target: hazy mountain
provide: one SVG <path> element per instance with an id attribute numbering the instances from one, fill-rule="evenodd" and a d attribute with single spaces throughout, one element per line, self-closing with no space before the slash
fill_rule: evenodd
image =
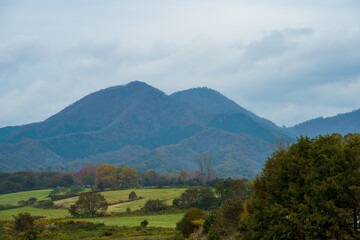
<path id="1" fill-rule="evenodd" d="M 80 168 L 90 163 L 100 164 L 106 162 L 117 165 L 122 165 L 126 164 L 144 170 L 151 168 L 162 172 L 171 171 L 179 171 L 183 168 L 194 171 L 197 167 L 193 160 L 195 154 L 204 153 L 211 153 L 214 157 L 214 166 L 220 175 L 233 175 L 242 171 L 246 175 L 253 176 L 255 172 L 260 171 L 267 155 L 271 152 L 270 143 L 276 139 L 284 136 L 277 126 L 268 120 L 259 117 L 213 90 L 205 88 L 192 89 L 176 93 L 169 96 L 161 91 L 142 82 L 135 81 L 126 85 L 112 87 L 95 92 L 74 103 L 63 110 L 42 122 L 16 127 L 0 128 L 0 170 L 16 170 L 69 166 L 75 168 Z"/>
<path id="2" fill-rule="evenodd" d="M 339 133 L 343 135 L 350 133 L 360 133 L 360 110 L 356 110 L 351 112 L 337 115 L 332 117 L 322 118 L 322 117 L 307 121 L 296 125 L 288 129 L 291 134 L 295 136 L 299 136 L 301 135 L 305 136 L 314 137 L 321 134 L 322 135 L 335 133 Z"/>
<path id="3" fill-rule="evenodd" d="M 144 171 L 151 168 L 155 168 L 163 172 L 170 171 L 174 171 L 178 172 L 179 169 L 197 169 L 198 167 L 193 155 L 203 153 L 210 153 L 213 157 L 214 169 L 218 175 L 222 177 L 237 176 L 249 177 L 253 178 L 262 169 L 265 158 L 271 154 L 272 150 L 268 142 L 250 136 L 242 133 L 233 133 L 222 131 L 218 129 L 208 128 L 201 132 L 189 138 L 184 139 L 177 144 L 159 147 L 131 161 L 131 164 L 135 167 Z"/>
<path id="4" fill-rule="evenodd" d="M 172 97 L 180 101 L 185 102 L 197 109 L 204 111 L 209 112 L 216 114 L 228 114 L 241 113 L 249 117 L 260 124 L 261 124 L 277 131 L 280 131 L 280 128 L 269 120 L 261 118 L 250 111 L 245 109 L 223 95 L 217 91 L 204 87 L 200 87 L 198 88 L 194 88 L 187 90 L 176 92 L 170 95 Z"/>

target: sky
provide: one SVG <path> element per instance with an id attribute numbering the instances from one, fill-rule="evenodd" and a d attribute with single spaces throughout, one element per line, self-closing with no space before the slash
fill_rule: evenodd
<path id="1" fill-rule="evenodd" d="M 278 0 L 183 0 L 133 0 L 129 1 L 93 0 L 48 0 L 0 0 L 0 127 L 42 121 L 88 94 L 101 89 L 137 80 L 145 82 L 169 94 L 181 90 L 202 86 L 215 89 L 245 108 L 260 116 L 268 119 L 280 126 L 290 126 L 313 118 L 331 116 L 360 108 L 360 0 L 306 0 L 300 1 Z"/>

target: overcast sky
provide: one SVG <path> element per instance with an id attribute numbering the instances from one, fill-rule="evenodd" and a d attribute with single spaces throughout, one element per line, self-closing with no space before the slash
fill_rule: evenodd
<path id="1" fill-rule="evenodd" d="M 215 89 L 259 116 L 267 118 L 279 125 L 291 126 L 302 121 L 322 116 L 331 116 L 360 108 L 360 0 L 354 0 L 310 0 L 297 1 L 281 0 L 242 1 L 236 0 L 173 0 L 142 0 L 115 1 L 105 0 L 92 1 L 86 0 L 32 1 L 0 0 L 0 126 L 24 124 L 44 120 L 75 101 L 90 93 L 109 86 L 125 84 L 134 80 L 144 81 L 168 94 L 193 87 L 206 86 Z"/>

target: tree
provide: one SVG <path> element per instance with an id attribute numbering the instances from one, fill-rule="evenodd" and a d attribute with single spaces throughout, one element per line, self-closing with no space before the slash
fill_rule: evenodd
<path id="1" fill-rule="evenodd" d="M 188 173 L 187 171 L 183 169 L 179 175 L 178 180 L 182 183 L 186 182 L 188 179 Z"/>
<path id="2" fill-rule="evenodd" d="M 215 185 L 215 192 L 220 196 L 220 200 L 223 201 L 230 198 L 234 197 L 238 197 L 246 199 L 249 198 L 253 191 L 253 187 L 251 182 L 238 179 L 234 180 L 230 179 L 226 179 L 228 180 L 222 180 Z"/>
<path id="3" fill-rule="evenodd" d="M 165 204 L 165 200 L 153 199 L 155 200 L 150 199 L 148 200 L 147 200 L 142 209 L 143 211 L 148 212 L 156 212 L 163 211 L 169 208 L 169 206 Z"/>
<path id="4" fill-rule="evenodd" d="M 113 187 L 117 185 L 117 167 L 114 166 L 109 164 L 101 164 L 97 166 L 96 171 L 96 178 L 95 182 L 97 186 L 100 182 L 105 186 L 103 187 Z"/>
<path id="5" fill-rule="evenodd" d="M 29 213 L 25 212 L 26 213 L 20 213 L 16 216 L 14 216 L 14 222 L 15 230 L 21 232 L 26 230 L 29 229 L 33 228 L 35 219 Z"/>
<path id="6" fill-rule="evenodd" d="M 261 175 L 257 177 L 254 183 L 255 195 L 247 204 L 240 222 L 240 229 L 245 235 L 246 239 L 332 239 L 355 239 L 360 237 L 358 221 L 359 221 L 360 165 L 360 134 L 349 134 L 343 137 L 339 134 L 333 134 L 314 138 L 302 137 L 288 149 L 284 149 L 276 152 L 268 159 Z"/>
<path id="7" fill-rule="evenodd" d="M 145 227 L 149 224 L 148 220 L 143 220 L 140 225 L 140 227 L 145 228 L 147 228 Z"/>
<path id="8" fill-rule="evenodd" d="M 90 185 L 94 184 L 94 183 L 96 176 L 96 168 L 93 164 L 89 164 L 86 168 L 81 168 L 81 170 L 79 172 L 75 173 L 75 176 L 78 182 L 79 182 L 86 185 Z"/>
<path id="9" fill-rule="evenodd" d="M 291 146 L 292 142 L 293 141 L 289 138 L 277 138 L 274 142 L 269 145 L 272 147 L 273 151 L 277 151 L 286 150 Z"/>
<path id="10" fill-rule="evenodd" d="M 191 188 L 186 190 L 181 194 L 179 198 L 175 198 L 173 201 L 173 206 L 177 208 L 184 209 L 188 209 L 192 207 L 200 208 L 206 210 L 212 209 L 216 208 L 219 204 L 218 200 L 215 196 L 213 190 L 210 188 Z"/>
<path id="11" fill-rule="evenodd" d="M 85 175 L 82 179 L 82 180 L 81 182 L 86 185 L 94 185 L 95 183 L 95 178 L 91 177 L 93 176 Z"/>
<path id="12" fill-rule="evenodd" d="M 160 177 L 159 173 L 158 173 L 154 170 L 153 169 L 149 169 L 148 171 L 143 174 L 144 181 L 144 185 L 147 186 L 153 186 L 158 185 L 160 181 Z"/>
<path id="13" fill-rule="evenodd" d="M 187 238 L 191 235 L 190 234 L 194 232 L 194 230 L 198 227 L 192 222 L 198 220 L 203 219 L 205 218 L 204 213 L 202 210 L 196 208 L 192 208 L 188 210 L 182 219 L 178 222 L 176 226 L 177 230 L 180 230 L 184 237 Z"/>
<path id="14" fill-rule="evenodd" d="M 89 216 L 93 217 L 98 214 L 106 211 L 108 207 L 108 204 L 105 199 L 100 193 L 94 192 L 88 192 L 80 194 L 79 198 L 74 205 L 71 206 L 69 211 L 72 215 L 76 215 L 76 211 L 85 216 Z"/>
<path id="15" fill-rule="evenodd" d="M 199 166 L 202 177 L 206 176 L 204 175 L 206 174 L 208 182 L 210 180 L 210 176 L 212 168 L 212 155 L 210 154 L 203 153 L 195 156 L 195 158 Z"/>
<path id="16" fill-rule="evenodd" d="M 129 194 L 128 199 L 133 201 L 136 200 L 137 196 L 137 194 L 133 191 Z"/>
<path id="17" fill-rule="evenodd" d="M 138 175 L 136 170 L 130 167 L 126 166 L 122 167 L 117 168 L 117 176 L 118 184 L 123 187 L 128 188 L 129 188 L 137 186 L 138 182 Z"/>

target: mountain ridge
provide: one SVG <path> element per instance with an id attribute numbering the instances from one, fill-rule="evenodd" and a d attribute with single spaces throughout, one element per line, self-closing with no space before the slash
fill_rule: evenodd
<path id="1" fill-rule="evenodd" d="M 292 127 L 288 128 L 288 132 L 294 136 L 298 136 L 302 135 L 305 136 L 314 137 L 318 135 L 322 135 L 335 133 L 339 133 L 343 135 L 350 133 L 360 132 L 360 109 L 358 109 L 350 112 L 338 114 L 334 116 L 328 117 L 320 117 L 313 119 L 311 119 L 295 125 Z"/>
<path id="2" fill-rule="evenodd" d="M 114 164 L 125 164 L 142 169 L 149 167 L 159 171 L 179 171 L 183 168 L 196 168 L 193 159 L 196 154 L 207 153 L 213 154 L 216 158 L 214 168 L 220 176 L 234 175 L 238 169 L 239 177 L 243 176 L 240 171 L 255 173 L 260 171 L 262 166 L 271 150 L 271 141 L 284 135 L 275 124 L 268 120 L 264 121 L 256 115 L 238 105 L 215 90 L 209 89 L 201 89 L 186 91 L 169 95 L 145 83 L 138 81 L 134 81 L 125 85 L 115 86 L 97 91 L 82 98 L 52 116 L 41 122 L 16 127 L 0 128 L 0 171 L 4 170 L 9 171 L 55 167 L 81 168 L 90 161 L 94 161 L 98 164 L 110 161 Z M 192 98 L 191 94 L 199 95 L 196 99 Z M 200 145 L 205 147 L 194 148 Z"/>

